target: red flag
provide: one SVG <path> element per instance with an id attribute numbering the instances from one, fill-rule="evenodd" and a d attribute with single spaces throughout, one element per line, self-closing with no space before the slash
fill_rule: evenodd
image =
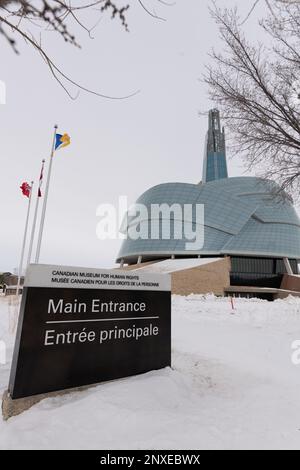
<path id="1" fill-rule="evenodd" d="M 42 165 L 39 181 L 38 196 L 38 197 L 42 197 L 41 188 L 43 180 L 43 175 L 44 165 L 44 161 L 43 159 Z"/>
<path id="2" fill-rule="evenodd" d="M 23 182 L 21 186 L 20 187 L 21 191 L 22 189 L 22 194 L 27 197 L 29 198 L 30 196 L 31 191 L 31 187 L 27 182 Z"/>

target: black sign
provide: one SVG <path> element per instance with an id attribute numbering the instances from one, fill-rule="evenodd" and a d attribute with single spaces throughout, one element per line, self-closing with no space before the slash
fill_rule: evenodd
<path id="1" fill-rule="evenodd" d="M 56 276 L 57 267 L 31 265 L 26 278 L 21 307 L 9 387 L 9 391 L 13 399 L 76 387 L 143 373 L 171 365 L 171 298 L 169 276 L 139 275 L 130 271 L 108 271 L 59 269 L 59 277 Z M 101 281 L 106 287 L 93 287 Z M 86 274 L 91 272 L 100 274 L 94 277 Z M 41 269 L 41 279 L 37 281 Z M 87 282 L 94 279 L 95 284 Z"/>

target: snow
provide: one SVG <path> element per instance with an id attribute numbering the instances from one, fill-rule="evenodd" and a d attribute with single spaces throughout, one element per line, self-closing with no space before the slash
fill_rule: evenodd
<path id="1" fill-rule="evenodd" d="M 233 311 L 228 299 L 197 295 L 187 297 L 173 296 L 172 328 L 173 346 L 173 367 L 139 376 L 91 387 L 88 391 L 71 393 L 61 397 L 46 399 L 21 415 L 4 422 L 0 418 L 0 449 L 133 449 L 300 449 L 300 366 L 293 365 L 291 359 L 291 343 L 300 338 L 300 299 L 291 297 L 270 303 L 255 299 L 236 299 Z M 5 340 L 8 346 L 8 364 L 0 367 L 0 391 L 3 392 L 7 385 L 13 342 L 13 336 L 10 331 L 15 308 L 7 299 L 0 298 L 0 339 Z"/>
<path id="2" fill-rule="evenodd" d="M 207 264 L 221 260 L 223 258 L 192 258 L 190 259 L 169 259 L 144 266 L 140 267 L 141 268 L 136 268 L 137 270 L 152 273 L 170 273 L 182 270 L 195 268 L 199 266 L 203 266 Z"/>

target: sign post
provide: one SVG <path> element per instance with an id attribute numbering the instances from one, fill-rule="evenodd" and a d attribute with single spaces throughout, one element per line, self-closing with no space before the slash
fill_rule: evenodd
<path id="1" fill-rule="evenodd" d="M 102 270 L 44 265 L 30 265 L 26 274 L 9 386 L 10 398 L 16 399 L 88 385 L 147 372 L 151 370 L 160 369 L 171 365 L 171 283 L 169 275 L 141 274 L 136 271 Z"/>

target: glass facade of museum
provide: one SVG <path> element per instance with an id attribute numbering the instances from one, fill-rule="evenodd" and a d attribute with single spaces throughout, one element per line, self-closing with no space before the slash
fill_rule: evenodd
<path id="1" fill-rule="evenodd" d="M 231 256 L 231 284 L 237 286 L 241 285 L 246 286 L 274 287 L 279 288 L 282 280 L 282 274 L 286 272 L 283 260 L 279 258 L 267 258 L 245 257 L 237 257 Z M 297 259 L 289 259 L 290 265 L 294 274 L 298 273 Z"/>
<path id="2" fill-rule="evenodd" d="M 217 109 L 209 110 L 208 126 L 208 130 L 206 138 L 203 165 L 203 181 L 204 183 L 228 177 L 227 168 L 226 155 L 225 132 L 221 127 L 220 114 Z"/>
<path id="3" fill-rule="evenodd" d="M 118 259 L 129 259 L 134 263 L 140 254 L 147 258 L 160 257 L 171 254 L 184 255 L 240 255 L 300 259 L 300 221 L 291 201 L 286 198 L 274 196 L 275 184 L 253 177 L 237 177 L 218 180 L 209 183 L 196 185 L 181 183 L 169 183 L 156 186 L 148 190 L 136 202 L 145 205 L 148 210 L 149 218 L 141 222 L 141 230 L 149 230 L 148 238 L 135 240 L 128 239 L 124 241 Z M 191 225 L 192 230 L 197 230 L 197 222 L 194 218 L 185 220 L 184 204 L 204 204 L 204 246 L 196 252 L 186 250 L 186 243 L 190 241 L 184 238 L 178 240 L 173 236 L 176 225 Z M 182 220 L 175 219 L 171 212 L 171 236 L 169 240 L 151 238 L 150 227 L 154 222 L 161 226 L 163 222 L 162 218 L 156 221 L 151 220 L 151 204 L 167 204 L 171 206 L 176 203 L 182 207 Z"/>

